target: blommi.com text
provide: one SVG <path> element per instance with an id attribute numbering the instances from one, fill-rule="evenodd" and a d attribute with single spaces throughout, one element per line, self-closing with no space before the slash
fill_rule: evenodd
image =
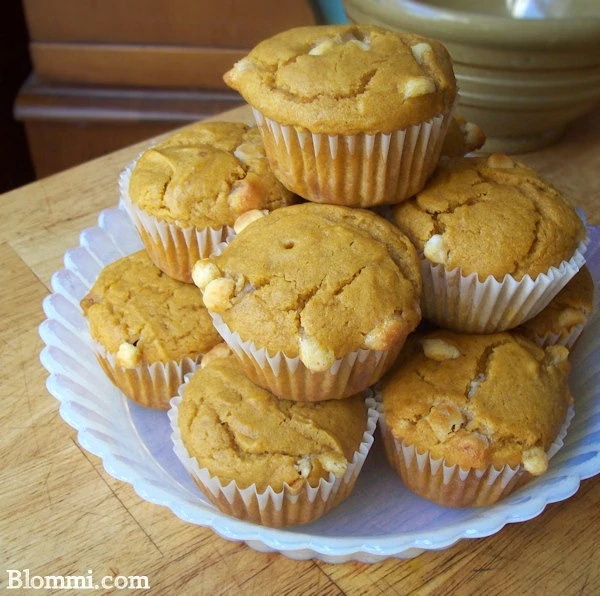
<path id="1" fill-rule="evenodd" d="M 122 575 L 110 576 L 104 576 L 96 581 L 90 569 L 86 575 L 47 575 L 43 576 L 31 574 L 29 569 L 18 570 L 14 569 L 7 569 L 7 589 L 15 589 L 22 590 L 26 589 L 39 590 L 43 589 L 47 590 L 51 589 L 58 590 L 64 589 L 77 590 L 105 590 L 150 589 L 148 577 L 142 575 L 126 576 Z"/>

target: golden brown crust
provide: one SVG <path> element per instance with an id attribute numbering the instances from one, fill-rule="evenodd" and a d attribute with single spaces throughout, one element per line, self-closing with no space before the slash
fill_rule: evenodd
<path id="1" fill-rule="evenodd" d="M 414 349 L 382 383 L 383 408 L 387 425 L 396 439 L 416 446 L 420 452 L 429 451 L 435 459 L 444 457 L 449 465 L 458 464 L 465 469 L 524 464 L 530 473 L 539 473 L 545 463 L 543 455 L 557 435 L 565 420 L 568 406 L 571 401 L 568 385 L 568 350 L 560 345 L 543 349 L 517 334 L 501 333 L 486 335 L 469 335 L 439 330 L 420 337 L 420 349 Z"/>
<path id="2" fill-rule="evenodd" d="M 142 154 L 134 167 L 129 184 L 129 198 L 146 212 L 168 223 L 174 223 L 184 228 L 193 226 L 199 229 L 209 227 L 218 228 L 232 224 L 239 215 L 251 209 L 264 209 L 271 210 L 294 202 L 294 197 L 275 177 L 269 166 L 258 129 L 242 123 L 224 122 L 200 122 L 185 128 Z"/>
<path id="3" fill-rule="evenodd" d="M 574 327 L 585 325 L 592 312 L 594 296 L 594 281 L 588 268 L 584 266 L 540 313 L 517 328 L 517 331 L 532 339 L 543 338 L 553 333 L 560 339 L 567 337 Z"/>
<path id="4" fill-rule="evenodd" d="M 258 347 L 266 347 L 271 354 L 281 351 L 290 357 L 299 356 L 310 370 L 321 370 L 336 359 L 361 348 L 380 350 L 391 349 L 415 328 L 420 319 L 419 299 L 421 290 L 421 280 L 416 251 L 406 237 L 389 222 L 369 211 L 336 206 L 307 203 L 280 209 L 250 224 L 220 254 L 196 264 L 194 279 L 199 280 L 207 307 L 220 313 L 231 330 L 239 333 L 243 340 L 253 340 Z"/>
<path id="5" fill-rule="evenodd" d="M 481 281 L 490 274 L 500 281 L 508 273 L 518 280 L 528 273 L 533 278 L 570 259 L 585 236 L 585 226 L 568 200 L 532 170 L 504 155 L 495 154 L 488 157 L 465 157 L 442 161 L 424 189 L 413 198 L 395 207 L 393 211 L 394 221 L 411 239 L 430 261 L 443 264 L 447 269 L 461 268 L 463 274 L 477 273 Z"/>
<path id="6" fill-rule="evenodd" d="M 294 492 L 308 484 L 315 487 L 321 478 L 328 478 L 330 472 L 342 477 L 360 444 L 367 425 L 367 411 L 362 394 L 343 400 L 333 400 L 312 404 L 281 400 L 251 382 L 245 375 L 234 357 L 209 358 L 208 364 L 196 372 L 185 387 L 179 411 L 178 422 L 183 442 L 191 456 L 196 458 L 200 467 L 205 468 L 224 485 L 233 479 L 241 489 L 255 484 L 260 493 L 269 486 L 280 492 L 286 482 Z"/>
<path id="7" fill-rule="evenodd" d="M 153 264 L 145 251 L 139 251 L 105 267 L 89 292 L 81 301 L 81 307 L 89 322 L 91 335 L 111 354 L 117 356 L 117 364 L 131 369 L 141 363 L 165 362 L 186 357 L 194 358 L 208 351 L 221 340 L 203 303 L 201 294 L 194 285 L 177 281 L 164 274 Z"/>
<path id="8" fill-rule="evenodd" d="M 225 82 L 240 93 L 250 104 L 268 117 L 280 123 L 304 128 L 314 133 L 345 134 L 389 132 L 428 120 L 436 115 L 450 111 L 456 96 L 456 85 L 450 57 L 443 45 L 435 40 L 367 25 L 329 25 L 296 28 L 281 33 L 258 44 L 251 52 L 224 75 Z"/>

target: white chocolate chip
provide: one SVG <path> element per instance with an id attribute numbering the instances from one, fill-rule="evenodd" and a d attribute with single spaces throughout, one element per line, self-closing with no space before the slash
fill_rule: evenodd
<path id="1" fill-rule="evenodd" d="M 569 355 L 569 350 L 564 346 L 559 344 L 548 346 L 545 350 L 546 354 L 546 358 L 549 364 L 554 366 L 559 364 L 567 360 Z"/>
<path id="2" fill-rule="evenodd" d="M 483 373 L 480 373 L 470 382 L 467 396 L 469 400 L 474 396 L 479 387 L 486 377 Z"/>
<path id="3" fill-rule="evenodd" d="M 432 235 L 424 245 L 424 254 L 426 258 L 434 263 L 445 264 L 447 261 L 448 255 L 448 251 L 445 246 L 443 236 L 439 234 Z"/>
<path id="4" fill-rule="evenodd" d="M 398 315 L 393 315 L 378 325 L 366 335 L 364 342 L 364 346 L 368 349 L 381 351 L 388 350 L 395 342 L 402 333 L 404 325 L 402 318 Z"/>
<path id="5" fill-rule="evenodd" d="M 220 277 L 209 282 L 204 289 L 203 294 L 203 301 L 207 309 L 216 312 L 222 312 L 232 307 L 231 299 L 235 291 L 235 280 L 228 278 Z"/>
<path id="6" fill-rule="evenodd" d="M 370 41 L 369 39 L 361 40 L 353 37 L 353 38 L 347 40 L 347 43 L 356 45 L 358 47 L 362 50 L 367 52 L 370 48 Z"/>
<path id="7" fill-rule="evenodd" d="M 304 455 L 297 459 L 294 464 L 294 468 L 299 474 L 301 478 L 307 478 L 312 470 L 312 464 L 309 456 Z"/>
<path id="8" fill-rule="evenodd" d="M 209 283 L 215 279 L 216 279 L 222 276 L 220 269 L 208 259 L 201 259 L 195 263 L 192 269 L 192 279 L 195 285 L 203 291 Z"/>
<path id="9" fill-rule="evenodd" d="M 467 146 L 471 146 L 479 143 L 481 139 L 483 134 L 481 128 L 477 125 L 470 122 L 466 122 L 462 128 L 464 134 L 465 142 Z"/>
<path id="10" fill-rule="evenodd" d="M 429 77 L 421 76 L 423 77 L 415 77 L 410 79 L 405 83 L 403 91 L 404 95 L 404 99 L 408 99 L 423 96 L 435 92 L 436 88 L 435 82 Z"/>
<path id="11" fill-rule="evenodd" d="M 347 462 L 344 458 L 338 457 L 334 457 L 324 454 L 319 457 L 321 464 L 326 471 L 331 472 L 337 477 L 341 477 L 346 472 L 347 466 Z"/>
<path id="12" fill-rule="evenodd" d="M 422 42 L 411 46 L 411 51 L 417 63 L 422 66 L 426 60 L 426 54 L 431 54 L 432 50 L 431 46 L 427 42 Z"/>
<path id="13" fill-rule="evenodd" d="M 242 214 L 235 220 L 234 225 L 234 231 L 238 234 L 244 229 L 251 223 L 259 219 L 260 219 L 266 215 L 265 211 L 257 209 L 252 209 Z"/>
<path id="14" fill-rule="evenodd" d="M 335 361 L 335 355 L 332 350 L 321 345 L 314 338 L 307 336 L 301 336 L 299 339 L 299 355 L 300 359 L 309 370 L 316 372 L 321 372 L 329 369 Z"/>
<path id="15" fill-rule="evenodd" d="M 115 357 L 118 365 L 125 368 L 134 368 L 140 364 L 141 359 L 141 355 L 137 347 L 128 342 L 124 342 L 119 345 L 119 347 Z"/>
<path id="16" fill-rule="evenodd" d="M 507 155 L 500 153 L 494 153 L 489 156 L 487 160 L 487 166 L 494 168 L 505 169 L 510 169 L 515 167 L 516 165 L 515 161 Z"/>
<path id="17" fill-rule="evenodd" d="M 235 63 L 234 68 L 237 72 L 242 72 L 254 69 L 255 68 L 254 64 L 252 60 L 248 58 L 242 58 L 242 59 Z"/>
<path id="18" fill-rule="evenodd" d="M 421 343 L 424 354 L 429 359 L 441 362 L 442 361 L 459 358 L 461 354 L 460 350 L 454 345 L 444 340 L 437 338 L 425 338 Z"/>
<path id="19" fill-rule="evenodd" d="M 462 427 L 466 420 L 462 413 L 454 404 L 444 403 L 432 407 L 427 419 L 438 441 L 442 442 L 446 440 L 448 436 Z"/>
<path id="20" fill-rule="evenodd" d="M 242 162 L 247 165 L 251 162 L 265 157 L 264 147 L 260 144 L 255 142 L 246 142 L 239 145 L 233 152 L 234 156 Z"/>
<path id="21" fill-rule="evenodd" d="M 203 368 L 210 364 L 213 361 L 219 359 L 226 358 L 232 355 L 232 352 L 228 345 L 224 342 L 223 342 L 216 345 L 203 355 L 201 360 L 200 367 Z"/>
<path id="22" fill-rule="evenodd" d="M 537 446 L 523 451 L 522 458 L 523 467 L 524 467 L 526 471 L 535 476 L 542 474 L 547 470 L 548 464 L 548 459 L 544 450 L 541 447 Z"/>
<path id="23" fill-rule="evenodd" d="M 340 43 L 336 42 L 333 38 L 329 38 L 319 42 L 310 49 L 309 55 L 315 56 L 322 55 L 330 51 L 334 47 Z"/>

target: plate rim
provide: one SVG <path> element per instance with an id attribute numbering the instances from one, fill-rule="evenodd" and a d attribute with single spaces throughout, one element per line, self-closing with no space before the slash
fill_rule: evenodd
<path id="1" fill-rule="evenodd" d="M 49 374 L 45 384 L 48 392 L 60 402 L 59 413 L 65 422 L 77 431 L 77 439 L 82 447 L 101 459 L 105 471 L 111 476 L 132 486 L 140 498 L 169 509 L 183 521 L 208 528 L 227 540 L 244 542 L 258 551 L 275 551 L 294 559 L 314 558 L 335 563 L 351 561 L 374 562 L 389 558 L 411 558 L 427 550 L 445 549 L 464 539 L 483 538 L 497 533 L 507 524 L 527 521 L 541 514 L 549 504 L 567 499 L 578 491 L 581 481 L 600 473 L 600 442 L 596 444 L 594 457 L 572 469 L 554 468 L 542 477 L 542 489 L 554 481 L 563 488 L 559 494 L 543 489 L 539 495 L 532 494 L 541 481 L 535 480 L 519 492 L 527 495 L 527 507 L 519 515 L 510 496 L 491 506 L 474 509 L 473 517 L 427 532 L 427 537 L 414 530 L 388 536 L 366 535 L 352 537 L 313 535 L 302 532 L 294 532 L 294 528 L 269 528 L 227 516 L 206 501 L 207 509 L 199 516 L 197 506 L 184 495 L 173 494 L 172 489 L 159 491 L 143 473 L 118 460 L 111 448 L 93 435 L 83 421 L 72 409 L 77 402 L 61 394 L 61 376 L 56 372 L 51 353 L 53 349 L 61 350 L 48 341 L 52 334 L 49 328 L 53 319 L 54 297 L 58 295 L 68 299 L 61 291 L 59 277 L 73 272 L 74 251 L 83 249 L 89 252 L 90 240 L 98 230 L 107 235 L 113 218 L 127 218 L 125 224 L 132 225 L 125 212 L 118 207 L 105 209 L 99 213 L 96 226 L 86 228 L 80 232 L 79 245 L 64 252 L 64 267 L 54 272 L 51 279 L 51 292 L 43 300 L 43 309 L 46 316 L 37 329 L 44 343 L 40 356 L 41 364 Z M 591 324 L 600 325 L 597 295 L 593 312 L 588 323 L 588 337 Z M 600 227 L 590 226 L 590 249 L 593 237 L 598 236 L 596 243 L 600 242 Z M 600 396 L 600 381 L 596 382 L 592 378 L 594 397 Z M 127 408 L 127 399 L 122 393 L 123 407 Z M 596 348 L 593 340 L 587 354 Z M 599 253 L 598 246 L 594 246 L 594 254 Z M 111 385 L 114 392 L 121 392 Z M 600 285 L 595 278 L 596 289 Z"/>

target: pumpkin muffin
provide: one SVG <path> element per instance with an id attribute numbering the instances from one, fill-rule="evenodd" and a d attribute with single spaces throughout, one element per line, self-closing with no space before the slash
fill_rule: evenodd
<path id="1" fill-rule="evenodd" d="M 546 472 L 549 459 L 562 444 L 568 422 L 572 400 L 568 385 L 568 350 L 563 346 L 553 346 L 543 349 L 524 337 L 507 332 L 484 335 L 461 334 L 445 330 L 439 330 L 422 336 L 411 352 L 381 383 L 382 414 L 381 427 L 387 456 L 392 466 L 412 491 L 441 505 L 455 506 L 488 505 L 509 494 L 523 481 Z"/>
<path id="2" fill-rule="evenodd" d="M 353 24 L 300 27 L 283 32 L 263 41 L 224 75 L 225 82 L 240 93 L 252 107 L 265 142 L 266 151 L 276 176 L 293 192 L 314 202 L 366 207 L 400 202 L 420 190 L 436 166 L 457 93 L 454 74 L 449 54 L 440 42 L 409 33 L 400 33 L 374 26 Z"/>
<path id="3" fill-rule="evenodd" d="M 236 358 L 219 347 L 215 358 L 210 354 L 172 401 L 173 407 L 169 414 L 173 430 L 173 442 L 176 453 L 203 493 L 222 511 L 236 517 L 269 526 L 279 527 L 312 522 L 337 505 L 350 494 L 370 448 L 378 415 L 374 400 L 366 400 L 362 393 L 345 400 L 325 401 L 311 404 L 282 400 L 256 385 L 245 375 Z"/>
<path id="4" fill-rule="evenodd" d="M 450 158 L 457 157 L 462 157 L 481 148 L 484 144 L 486 139 L 484 131 L 476 124 L 468 121 L 456 113 L 450 121 L 443 143 L 441 151 L 441 156 Z"/>
<path id="5" fill-rule="evenodd" d="M 154 263 L 170 276 L 191 284 L 190 269 L 198 259 L 212 253 L 218 245 L 234 232 L 232 225 L 240 215 L 252 209 L 271 210 L 294 202 L 293 195 L 276 179 L 269 166 L 258 129 L 242 123 L 226 122 L 199 122 L 176 133 L 141 154 L 134 164 L 123 172 L 120 180 L 122 203 L 130 215 Z"/>
<path id="6" fill-rule="evenodd" d="M 443 160 L 425 188 L 414 197 L 392 209 L 392 220 L 413 242 L 420 252 L 424 287 L 423 314 L 438 325 L 466 332 L 492 332 L 512 328 L 541 311 L 583 265 L 587 234 L 585 225 L 568 200 L 535 172 L 505 155 L 496 154 L 486 157 L 467 157 Z"/>
<path id="7" fill-rule="evenodd" d="M 594 294 L 594 282 L 591 274 L 587 266 L 583 266 L 578 272 L 539 314 L 519 326 L 516 331 L 533 340 L 541 346 L 556 344 L 564 345 L 571 349 L 583 330 L 593 310 Z"/>
<path id="8" fill-rule="evenodd" d="M 246 225 L 221 253 L 198 262 L 194 268 L 193 277 L 221 335 L 239 357 L 252 380 L 283 398 L 307 401 L 348 397 L 376 382 L 395 359 L 407 336 L 420 322 L 419 300 L 421 284 L 417 254 L 409 240 L 392 224 L 370 211 L 337 206 L 304 203 L 277 210 Z"/>
<path id="9" fill-rule="evenodd" d="M 86 296 L 81 301 L 81 307 L 88 323 L 97 359 L 110 379 L 127 397 L 144 406 L 166 409 L 172 396 L 176 394 L 185 374 L 194 370 L 201 357 L 221 340 L 203 303 L 201 295 L 196 287 L 170 278 L 153 264 L 146 251 L 142 250 L 113 262 L 104 268 Z"/>

